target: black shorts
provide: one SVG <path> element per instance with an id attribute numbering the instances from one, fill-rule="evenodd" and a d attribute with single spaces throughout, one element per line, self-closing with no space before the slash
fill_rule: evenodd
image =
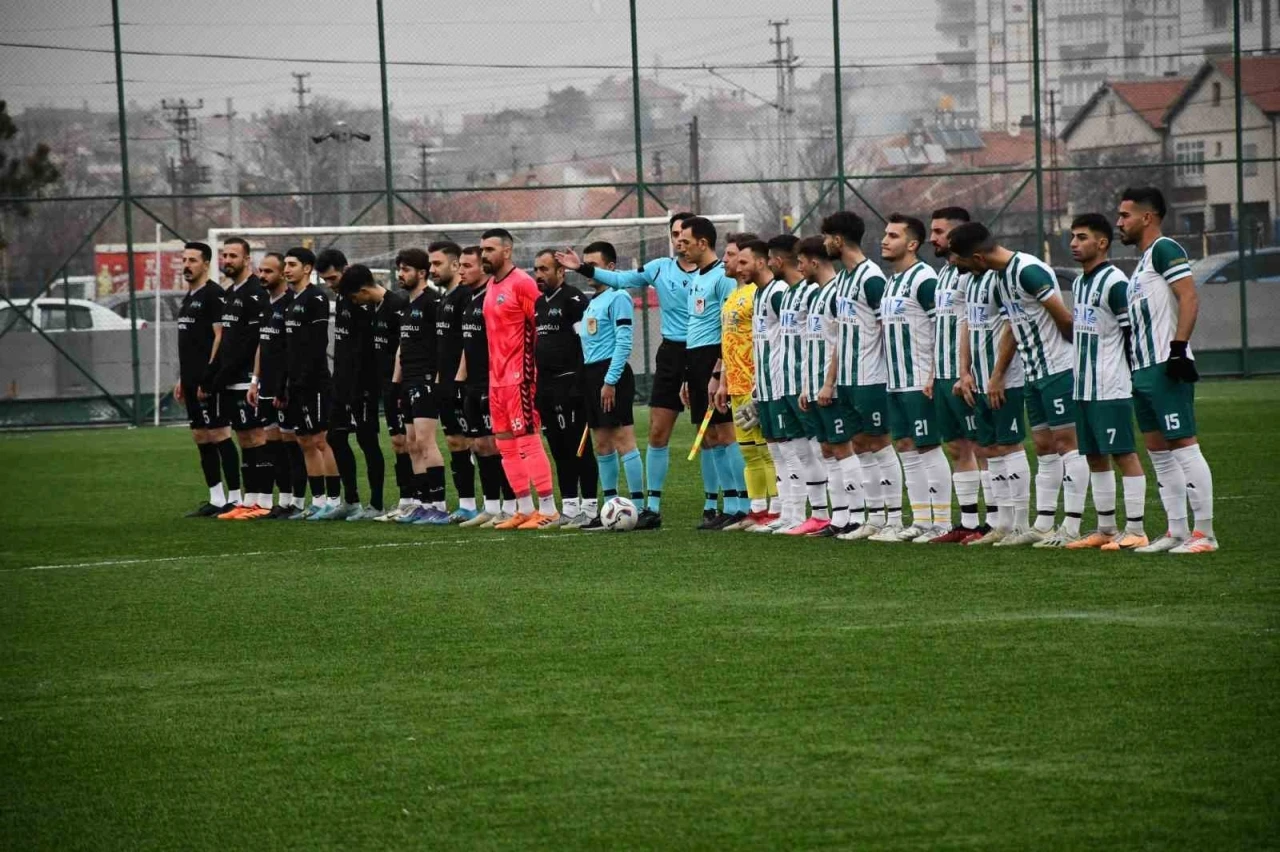
<path id="1" fill-rule="evenodd" d="M 198 399 L 196 388 L 183 385 L 183 397 L 188 415 L 189 424 L 191 429 L 213 429 L 227 427 L 230 423 L 224 414 L 221 394 L 213 394 L 202 401 Z"/>
<path id="2" fill-rule="evenodd" d="M 266 424 L 266 420 L 262 415 L 261 400 L 258 406 L 251 405 L 247 398 L 247 390 L 228 389 L 220 393 L 220 403 L 221 409 L 229 418 L 231 427 L 237 432 L 263 428 Z"/>
<path id="3" fill-rule="evenodd" d="M 629 426 L 634 424 L 633 410 L 635 394 L 634 376 L 630 364 L 626 365 L 615 387 L 615 396 L 612 408 L 609 412 L 603 411 L 600 395 L 610 364 L 609 360 L 586 365 L 584 372 L 585 397 L 587 422 L 588 426 L 593 429 Z"/>
<path id="4" fill-rule="evenodd" d="M 298 436 L 307 436 L 322 433 L 328 431 L 328 417 L 330 405 L 327 392 L 322 390 L 311 390 L 299 388 L 294 388 L 289 391 L 286 419 Z"/>
<path id="5" fill-rule="evenodd" d="M 580 374 L 569 375 L 538 385 L 535 401 L 543 429 L 549 436 L 556 431 L 572 433 L 574 440 L 577 441 L 586 425 L 586 406 Z"/>
<path id="6" fill-rule="evenodd" d="M 285 408 L 276 408 L 274 398 L 259 397 L 259 410 L 264 422 L 264 428 L 277 428 L 284 432 L 294 432 L 293 428 L 287 420 L 287 412 Z"/>
<path id="7" fill-rule="evenodd" d="M 654 408 L 662 408 L 680 412 L 685 409 L 680 397 L 681 386 L 687 381 L 687 344 L 663 338 L 657 350 L 649 400 L 649 407 Z"/>
<path id="8" fill-rule="evenodd" d="M 706 346 L 688 349 L 688 394 L 690 402 L 691 420 L 695 426 L 699 426 L 709 407 L 708 388 L 716 363 L 721 359 L 721 347 L 718 343 Z M 732 422 L 732 413 L 727 408 L 724 413 L 713 409 L 710 423 L 715 424 Z"/>
<path id="9" fill-rule="evenodd" d="M 434 383 L 424 383 L 404 386 L 404 400 L 407 404 L 405 411 L 406 420 L 427 419 L 439 419 L 439 414 Z"/>
<path id="10" fill-rule="evenodd" d="M 464 389 L 464 397 L 463 416 L 461 420 L 464 435 L 469 438 L 477 438 L 488 437 L 492 435 L 492 420 L 487 387 L 467 385 Z"/>
<path id="11" fill-rule="evenodd" d="M 386 421 L 389 435 L 394 436 L 406 435 L 406 427 L 405 418 L 402 406 L 402 399 L 403 395 L 400 391 L 399 386 L 387 386 L 382 395 L 383 415 Z"/>
<path id="12" fill-rule="evenodd" d="M 465 399 L 464 386 L 453 382 L 436 384 L 436 397 L 439 413 L 439 419 L 445 436 L 464 436 L 465 430 L 463 423 L 466 419 L 464 409 Z"/>
<path id="13" fill-rule="evenodd" d="M 332 401 L 328 421 L 328 431 L 342 431 L 359 432 L 371 429 L 376 432 L 378 427 L 378 404 L 376 396 L 367 396 L 352 402 Z"/>

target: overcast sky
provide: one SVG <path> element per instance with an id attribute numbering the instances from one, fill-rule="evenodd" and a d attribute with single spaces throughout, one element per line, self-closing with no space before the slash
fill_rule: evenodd
<path id="1" fill-rule="evenodd" d="M 203 0 L 120 0 L 124 50 L 232 54 L 260 59 L 181 58 L 125 55 L 126 98 L 146 107 L 166 98 L 205 99 L 204 115 L 222 111 L 229 95 L 240 114 L 295 104 L 291 71 L 309 72 L 310 97 L 325 95 L 360 103 L 379 102 L 375 0 Z M 447 116 L 540 104 L 548 90 L 573 85 L 587 89 L 607 75 L 629 76 L 630 51 L 627 0 L 506 0 L 481 4 L 435 0 L 385 0 L 389 61 L 450 63 L 453 67 L 391 65 L 389 72 L 392 107 L 401 116 Z M 786 29 L 803 63 L 796 82 L 806 86 L 832 63 L 831 4 L 825 0 L 640 0 L 638 34 L 642 76 L 657 74 L 660 82 L 694 97 L 731 86 L 698 67 L 707 63 L 738 85 L 772 100 L 775 89 L 774 69 L 748 67 L 774 58 L 769 20 L 791 20 Z M 37 104 L 110 108 L 116 104 L 112 55 L 4 46 L 0 48 L 0 93 L 14 111 Z M 841 2 L 842 63 L 931 61 L 938 46 L 933 2 L 893 5 L 863 0 Z M 5 0 L 0 41 L 111 50 L 112 42 L 110 0 Z M 456 63 L 531 65 L 516 69 L 456 67 Z M 315 58 L 354 60 L 356 64 L 323 64 Z M 556 67 L 591 64 L 590 69 Z"/>

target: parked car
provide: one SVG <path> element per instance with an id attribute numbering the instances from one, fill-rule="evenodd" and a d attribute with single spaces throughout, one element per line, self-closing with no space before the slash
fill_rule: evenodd
<path id="1" fill-rule="evenodd" d="M 184 290 L 167 290 L 160 293 L 160 323 L 176 323 L 186 294 Z M 152 290 L 135 293 L 137 314 L 139 318 L 148 321 L 155 321 L 155 301 L 156 295 Z M 99 303 L 105 306 L 119 316 L 128 319 L 129 313 L 129 300 L 128 293 L 113 293 L 103 298 Z"/>
<path id="2" fill-rule="evenodd" d="M 32 331 L 31 325 L 19 316 L 19 310 L 44 332 L 118 330 L 131 328 L 130 320 L 121 317 L 103 305 L 84 299 L 65 299 L 50 297 L 41 297 L 33 301 L 28 298 L 12 300 L 12 305 L 6 302 L 0 303 L 0 331 Z M 141 330 L 147 327 L 146 320 L 140 320 L 137 327 Z"/>
<path id="3" fill-rule="evenodd" d="M 1191 271 L 1196 282 L 1200 285 L 1231 284 L 1240 281 L 1239 255 L 1235 251 L 1208 255 L 1191 263 Z M 1246 252 L 1245 259 L 1245 279 L 1251 282 L 1270 283 L 1280 283 L 1280 247 L 1269 247 Z"/>

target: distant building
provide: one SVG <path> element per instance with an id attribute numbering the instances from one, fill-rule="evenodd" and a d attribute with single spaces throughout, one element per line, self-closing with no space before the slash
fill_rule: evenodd
<path id="1" fill-rule="evenodd" d="M 618 79 L 611 76 L 599 84 L 589 95 L 595 127 L 605 131 L 631 129 L 633 125 L 633 86 L 631 77 Z M 681 106 L 687 95 L 683 93 L 661 85 L 649 78 L 640 78 L 640 101 L 641 111 L 655 127 L 669 127 L 681 122 Z"/>
<path id="2" fill-rule="evenodd" d="M 1233 0 L 1180 0 L 1182 25 L 1181 50 L 1199 52 L 1209 56 L 1225 56 L 1233 51 Z M 1280 29 L 1280 8 L 1268 0 L 1241 0 L 1241 49 L 1245 51 L 1272 50 L 1280 46 L 1276 39 Z"/>

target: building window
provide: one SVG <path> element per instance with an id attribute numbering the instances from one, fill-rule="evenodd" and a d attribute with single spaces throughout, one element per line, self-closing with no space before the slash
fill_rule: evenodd
<path id="1" fill-rule="evenodd" d="M 1114 101 L 1109 101 L 1107 109 L 1107 115 L 1108 119 L 1114 119 L 1116 116 L 1116 106 Z"/>
<path id="2" fill-rule="evenodd" d="M 1244 176 L 1249 177 L 1257 176 L 1259 172 L 1258 168 L 1259 164 L 1256 160 L 1258 156 L 1258 147 L 1256 143 L 1246 143 L 1243 147 L 1243 156 L 1246 161 L 1242 166 Z"/>
<path id="3" fill-rule="evenodd" d="M 1223 151 L 1222 144 L 1220 141 L 1215 143 L 1215 148 L 1214 155 L 1215 159 L 1220 159 L 1223 155 Z"/>
<path id="4" fill-rule="evenodd" d="M 1225 29 L 1228 24 L 1228 8 L 1229 4 L 1225 2 L 1213 3 L 1210 10 L 1211 14 L 1211 28 L 1215 30 Z"/>
<path id="5" fill-rule="evenodd" d="M 960 48 L 965 49 L 969 48 L 969 40 L 967 36 L 960 36 L 958 40 Z"/>
<path id="6" fill-rule="evenodd" d="M 1222 96 L 1221 85 L 1219 82 L 1213 82 L 1211 89 L 1211 102 L 1212 106 L 1217 107 L 1221 105 L 1221 94 Z"/>
<path id="7" fill-rule="evenodd" d="M 1253 0 L 1244 0 L 1241 4 L 1242 14 L 1244 22 L 1249 23 L 1253 22 L 1254 13 Z"/>
<path id="8" fill-rule="evenodd" d="M 1175 143 L 1175 176 L 1181 185 L 1197 186 L 1203 184 L 1204 160 L 1204 141 L 1180 141 Z"/>

